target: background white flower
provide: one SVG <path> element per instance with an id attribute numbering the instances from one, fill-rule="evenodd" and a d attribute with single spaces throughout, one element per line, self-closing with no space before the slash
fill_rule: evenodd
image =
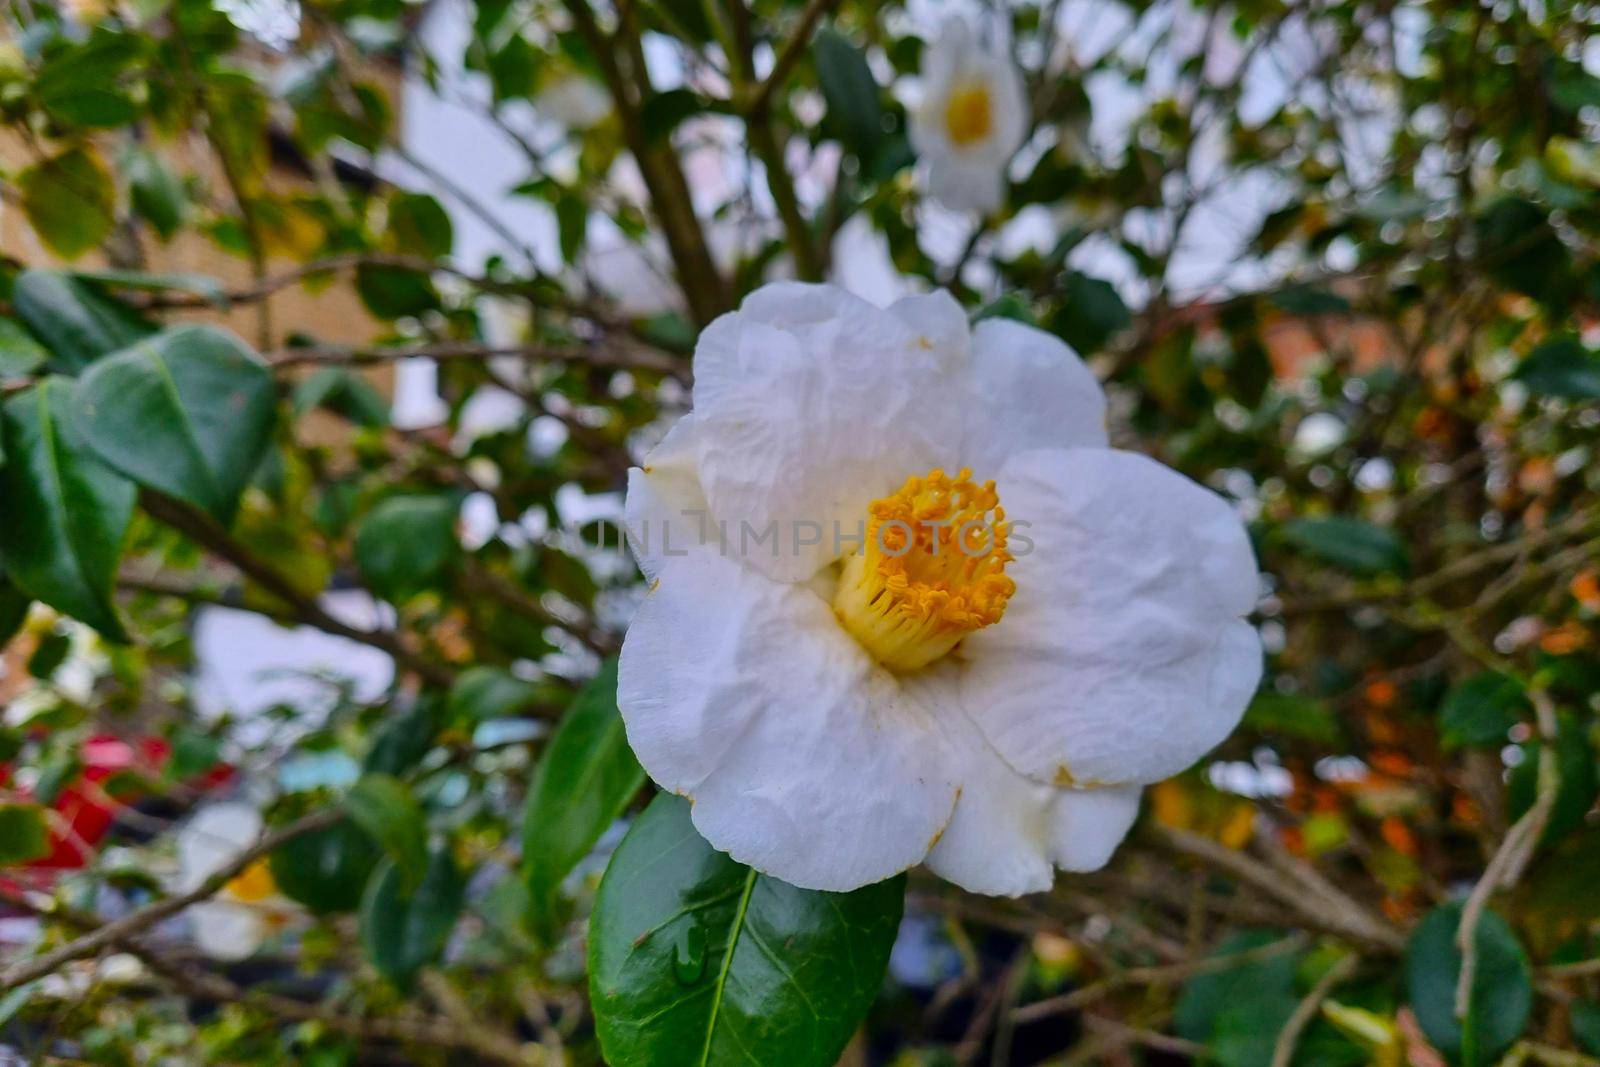
<path id="1" fill-rule="evenodd" d="M 972 891 L 1010 895 L 1048 888 L 1055 866 L 1082 871 L 1104 864 L 1135 818 L 1141 786 L 1180 772 L 1233 729 L 1261 676 L 1260 641 L 1244 619 L 1257 598 L 1256 562 L 1242 524 L 1223 499 L 1145 457 L 1107 448 L 1103 395 L 1089 370 L 1060 340 L 1011 320 L 989 319 L 972 328 L 948 294 L 910 297 L 882 310 L 833 287 L 785 283 L 764 287 L 704 331 L 695 354 L 694 409 L 629 477 L 629 535 L 652 590 L 629 629 L 620 662 L 619 701 L 632 747 L 658 785 L 691 798 L 697 829 L 733 858 L 803 887 L 847 891 L 920 863 Z M 1011 561 L 940 574 L 940 586 L 917 583 L 942 564 L 913 547 L 911 583 L 854 598 L 855 582 L 872 579 L 872 549 L 811 532 L 858 529 L 863 519 L 909 503 L 930 516 L 953 500 L 1010 528 Z M 871 615 L 867 604 L 895 606 L 917 591 L 939 600 L 931 615 Z M 964 467 L 980 473 L 970 482 L 947 475 Z M 776 523 L 777 541 L 753 541 Z"/>
<path id="2" fill-rule="evenodd" d="M 1028 107 L 1021 76 L 1004 42 L 981 40 L 965 19 L 957 17 L 946 20 L 936 41 L 926 50 L 921 71 L 922 98 L 910 116 L 909 132 L 914 148 L 925 163 L 930 193 L 949 208 L 987 213 L 998 208 L 1003 198 L 1006 166 L 1025 138 L 1029 120 Z"/>
<path id="3" fill-rule="evenodd" d="M 227 883 L 214 897 L 187 910 L 197 946 L 208 955 L 223 960 L 244 959 L 255 952 L 280 921 L 288 903 L 280 896 L 264 857 Z M 262 817 L 254 807 L 242 802 L 225 802 L 205 807 L 195 814 L 178 836 L 179 891 L 191 892 L 257 842 L 263 829 Z"/>

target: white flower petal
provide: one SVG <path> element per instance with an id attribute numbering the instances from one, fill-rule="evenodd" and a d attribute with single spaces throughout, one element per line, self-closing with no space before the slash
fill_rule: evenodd
<path id="1" fill-rule="evenodd" d="M 621 655 L 618 696 L 631 747 L 661 787 L 690 797 L 694 823 L 710 843 L 740 861 L 801 887 L 841 891 L 882 880 L 919 862 L 950 817 L 956 791 L 945 734 L 924 702 L 930 695 L 910 688 L 882 669 L 839 627 L 828 605 L 803 586 L 776 583 L 708 549 L 668 561 L 630 628 Z"/>
<path id="2" fill-rule="evenodd" d="M 952 818 L 925 861 L 929 870 L 971 892 L 1000 896 L 1016 896 L 1050 889 L 1054 873 L 1049 851 L 1050 807 L 1058 790 L 1023 777 L 1002 760 L 975 726 L 959 710 L 950 725 L 958 734 L 961 789 Z"/>
<path id="3" fill-rule="evenodd" d="M 974 331 L 970 376 L 973 399 L 968 402 L 967 442 L 962 461 L 980 478 L 993 477 L 1007 458 L 1020 452 L 1042 448 L 1105 447 L 1105 395 L 1093 374 L 1066 343 L 1043 331 L 1009 319 L 993 318 L 979 322 Z"/>
<path id="4" fill-rule="evenodd" d="M 722 316 L 703 332 L 695 353 L 695 403 L 700 483 L 717 521 L 725 522 L 733 552 L 774 579 L 798 582 L 853 547 L 839 540 L 862 532 L 868 503 L 898 487 L 908 475 L 957 461 L 960 442 L 952 432 L 962 400 L 952 356 L 898 316 L 831 286 L 777 282 L 750 294 L 740 311 Z"/>
<path id="5" fill-rule="evenodd" d="M 215 959 L 231 961 L 241 960 L 253 954 L 266 938 L 268 927 L 265 917 L 252 907 L 223 901 L 208 901 L 193 906 L 188 910 L 195 942 L 202 952 Z"/>
<path id="6" fill-rule="evenodd" d="M 1054 796 L 1050 816 L 1050 856 L 1055 865 L 1065 870 L 1079 872 L 1093 871 L 1105 866 L 1133 824 L 1138 814 L 1141 788 L 1136 786 L 1078 790 L 1058 790 Z"/>
<path id="7" fill-rule="evenodd" d="M 1102 449 L 1032 451 L 1012 458 L 998 476 L 1000 498 L 1011 521 L 1031 524 L 1013 536 L 1015 592 L 1000 623 L 970 635 L 961 652 L 970 661 L 963 677 L 964 705 L 1000 753 L 1015 769 L 1041 782 L 1082 787 L 1155 782 L 1188 766 L 1232 731 L 1259 681 L 1262 665 L 1259 638 L 1243 617 L 1254 606 L 1258 579 L 1251 545 L 1239 519 L 1223 499 L 1144 456 Z"/>
<path id="8" fill-rule="evenodd" d="M 630 468 L 624 508 L 629 545 L 646 579 L 654 581 L 665 559 L 701 542 L 702 533 L 715 537 L 707 516 L 707 506 L 697 473 L 698 458 L 694 415 L 681 417 L 662 440 L 645 458 L 642 467 Z"/>
<path id="9" fill-rule="evenodd" d="M 253 806 L 240 802 L 221 802 L 202 808 L 187 823 L 178 836 L 177 847 L 180 868 L 179 886 L 184 892 L 196 888 L 254 844 L 262 833 L 263 823 L 261 815 Z"/>
<path id="10" fill-rule="evenodd" d="M 966 312 L 947 290 L 940 289 L 930 293 L 903 297 L 888 307 L 887 311 L 910 326 L 933 349 L 935 362 L 942 367 L 953 367 L 967 364 L 970 358 L 972 333 Z"/>
<path id="11" fill-rule="evenodd" d="M 936 152 L 925 153 L 928 169 L 928 186 L 930 195 L 950 209 L 986 214 L 999 208 L 1004 198 L 1005 158 L 996 152 L 985 152 L 980 155 L 974 152 L 943 155 Z"/>

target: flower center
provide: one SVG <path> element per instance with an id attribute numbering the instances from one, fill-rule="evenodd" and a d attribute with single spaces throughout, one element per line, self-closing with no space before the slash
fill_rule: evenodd
<path id="1" fill-rule="evenodd" d="M 951 651 L 966 634 L 999 621 L 1016 584 L 1003 570 L 1012 557 L 1006 547 L 1008 528 L 993 481 L 977 486 L 965 468 L 953 479 L 937 468 L 924 477 L 910 477 L 899 491 L 871 503 L 862 548 L 844 561 L 833 601 L 834 611 L 844 628 L 883 665 L 895 671 L 915 671 Z"/>
<path id="2" fill-rule="evenodd" d="M 992 129 L 992 106 L 988 87 L 981 82 L 972 81 L 961 84 L 949 95 L 946 105 L 945 119 L 950 141 L 958 147 L 967 147 L 988 137 Z"/>
<path id="3" fill-rule="evenodd" d="M 267 860 L 263 858 L 254 862 L 243 871 L 225 884 L 220 892 L 222 896 L 241 903 L 258 903 L 273 895 L 277 888 Z"/>

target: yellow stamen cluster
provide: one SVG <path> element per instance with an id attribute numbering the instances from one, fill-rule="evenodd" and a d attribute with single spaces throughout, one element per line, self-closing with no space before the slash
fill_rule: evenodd
<path id="1" fill-rule="evenodd" d="M 951 651 L 966 634 L 999 621 L 1016 584 L 1003 570 L 1013 558 L 1006 548 L 1008 527 L 992 480 L 980 486 L 971 481 L 971 471 L 964 469 L 953 479 L 937 468 L 924 477 L 910 477 L 898 492 L 871 503 L 862 549 L 845 560 L 832 604 L 843 626 L 880 662 L 896 672 L 917 670 Z"/>
<path id="2" fill-rule="evenodd" d="M 241 903 L 259 903 L 276 893 L 277 887 L 267 860 L 263 858 L 252 863 L 243 871 L 225 884 L 221 891 L 221 896 Z"/>
<path id="3" fill-rule="evenodd" d="M 950 141 L 958 147 L 964 147 L 982 141 L 990 135 L 993 127 L 992 102 L 988 87 L 981 82 L 974 81 L 957 86 L 948 96 L 945 109 L 945 122 Z"/>

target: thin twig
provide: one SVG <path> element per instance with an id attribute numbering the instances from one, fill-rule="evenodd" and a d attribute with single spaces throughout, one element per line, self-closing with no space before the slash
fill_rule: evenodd
<path id="1" fill-rule="evenodd" d="M 1360 966 L 1360 956 L 1349 955 L 1342 958 L 1325 972 L 1287 1020 L 1275 1043 L 1271 1067 L 1289 1067 L 1301 1034 L 1317 1016 L 1323 1003 L 1337 986 L 1350 978 Z"/>

